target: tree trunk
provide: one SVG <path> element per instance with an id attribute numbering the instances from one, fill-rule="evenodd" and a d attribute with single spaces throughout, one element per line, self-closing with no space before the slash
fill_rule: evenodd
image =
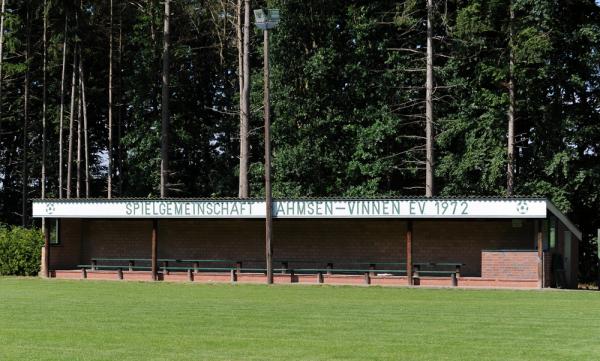
<path id="1" fill-rule="evenodd" d="M 26 68 L 24 82 L 24 105 L 23 138 L 23 149 L 22 172 L 22 226 L 27 226 L 28 222 L 27 211 L 28 187 L 28 136 L 29 114 L 29 99 L 30 61 L 30 36 L 31 34 L 29 12 L 29 8 L 27 8 L 26 21 L 26 25 L 27 29 L 25 59 Z"/>
<path id="2" fill-rule="evenodd" d="M 508 87 L 509 95 L 508 122 L 507 166 L 507 195 L 512 196 L 514 192 L 514 159 L 515 137 L 514 133 L 515 119 L 515 100 L 514 77 L 514 55 L 513 48 L 514 34 L 513 30 L 514 14 L 513 5 L 512 7 L 512 0 L 509 4 L 510 8 L 509 39 L 509 78 Z"/>
<path id="3" fill-rule="evenodd" d="M 81 97 L 83 116 L 83 126 L 84 148 L 84 152 L 85 192 L 85 197 L 89 199 L 90 193 L 89 164 L 88 129 L 87 107 L 86 98 L 85 87 L 85 83 L 82 58 L 80 53 L 79 71 L 79 75 L 81 92 Z"/>
<path id="4" fill-rule="evenodd" d="M 109 66 L 108 99 L 108 163 L 107 186 L 107 197 L 112 199 L 112 187 L 113 165 L 113 111 L 112 113 L 113 107 L 113 0 L 110 0 L 110 15 L 109 38 Z"/>
<path id="5" fill-rule="evenodd" d="M 242 20 L 242 6 L 243 0 L 237 0 L 236 9 L 236 42 L 238 54 L 238 77 L 240 96 L 240 116 L 241 114 L 241 105 L 242 99 L 244 78 L 243 69 L 243 40 L 242 29 L 243 25 Z"/>
<path id="6" fill-rule="evenodd" d="M 433 116 L 433 40 L 432 22 L 433 10 L 433 0 L 427 0 L 427 33 L 426 86 L 426 197 L 432 197 L 434 192 L 434 155 Z"/>
<path id="7" fill-rule="evenodd" d="M 46 196 L 46 163 L 47 127 L 46 123 L 47 109 L 47 27 L 48 17 L 47 0 L 44 0 L 43 7 L 43 79 L 42 109 L 42 153 L 41 176 L 41 197 L 43 200 Z"/>
<path id="8" fill-rule="evenodd" d="M 77 96 L 77 148 L 76 171 L 76 197 L 81 199 L 81 159 L 82 153 L 81 155 L 82 148 L 81 150 L 82 135 L 81 106 L 81 82 L 79 82 L 79 90 Z M 79 55 L 80 59 L 79 64 L 81 64 L 81 54 Z"/>
<path id="9" fill-rule="evenodd" d="M 77 91 L 76 82 L 77 54 L 76 51 L 73 51 L 72 77 L 71 90 L 71 99 L 69 129 L 68 149 L 67 162 L 66 198 L 71 198 L 72 165 L 73 141 L 73 131 L 75 111 L 76 89 Z"/>
<path id="10" fill-rule="evenodd" d="M 65 90 L 66 72 L 66 65 L 67 43 L 67 34 L 68 18 L 65 14 L 65 21 L 64 36 L 63 45 L 62 68 L 61 78 L 60 99 L 59 127 L 59 172 L 58 178 L 59 198 L 63 198 L 63 174 L 64 164 L 63 155 L 64 151 L 63 149 L 64 117 Z"/>
<path id="11" fill-rule="evenodd" d="M 0 146 L 2 146 L 2 121 L 3 115 L 2 110 L 2 104 L 3 100 L 2 96 L 3 74 L 3 62 L 4 28 L 4 16 L 5 10 L 6 0 L 2 0 L 1 8 L 0 21 Z M 0 168 L 0 172 L 2 175 L 2 188 L 6 190 L 6 167 L 3 172 Z M 3 195 L 7 194 L 3 191 Z M 3 200 L 4 205 L 7 204 Z"/>
<path id="12" fill-rule="evenodd" d="M 170 40 L 169 36 L 170 30 L 170 0 L 165 0 L 164 19 L 163 48 L 162 86 L 162 115 L 161 138 L 161 171 L 160 192 L 161 198 L 167 197 L 167 189 L 169 169 L 168 166 L 169 132 L 169 56 Z"/>
<path id="13" fill-rule="evenodd" d="M 123 52 L 122 23 L 123 3 L 119 2 L 120 5 L 119 10 L 119 30 L 118 47 L 119 51 L 118 62 L 118 93 L 117 97 L 118 101 L 118 135 L 117 133 L 118 140 L 117 149 L 118 185 L 118 195 L 122 197 L 123 191 L 123 151 L 121 142 L 123 134 L 123 85 L 122 66 Z"/>
<path id="14" fill-rule="evenodd" d="M 250 10 L 251 4 L 250 0 L 244 0 L 243 47 L 241 78 L 242 84 L 240 95 L 240 145 L 239 198 L 248 198 L 249 194 L 248 172 L 249 156 L 249 147 L 248 134 L 250 115 L 250 66 L 249 62 L 250 42 Z"/>

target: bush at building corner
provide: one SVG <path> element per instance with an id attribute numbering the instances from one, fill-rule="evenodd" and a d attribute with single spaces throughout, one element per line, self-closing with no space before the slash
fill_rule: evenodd
<path id="1" fill-rule="evenodd" d="M 43 245 L 43 233 L 37 228 L 29 229 L 21 227 L 4 225 L 0 224 L 0 275 L 11 275 L 30 276 L 37 275 L 40 269 L 41 248 Z"/>

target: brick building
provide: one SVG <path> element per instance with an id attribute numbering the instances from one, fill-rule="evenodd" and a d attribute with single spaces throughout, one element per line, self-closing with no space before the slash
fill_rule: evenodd
<path id="1" fill-rule="evenodd" d="M 578 244 L 582 234 L 551 202 L 542 198 L 412 198 L 344 199 L 298 199 L 276 200 L 273 205 L 272 263 L 275 283 L 312 283 L 497 287 L 577 287 Z M 46 200 L 33 201 L 33 217 L 45 218 L 47 228 L 42 271 L 52 277 L 67 278 L 125 279 L 256 282 L 266 282 L 265 204 L 263 200 L 215 199 L 96 199 Z"/>

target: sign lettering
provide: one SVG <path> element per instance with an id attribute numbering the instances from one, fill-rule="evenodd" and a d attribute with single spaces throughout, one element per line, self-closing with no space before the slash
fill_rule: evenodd
<path id="1" fill-rule="evenodd" d="M 334 200 L 316 200 L 277 200 L 273 202 L 273 217 L 278 218 L 455 218 L 546 218 L 546 200 L 482 200 L 460 199 L 415 200 L 411 199 Z M 265 201 L 249 200 L 97 200 L 92 201 L 76 200 L 71 201 L 35 200 L 33 204 L 33 217 L 109 218 L 264 218 L 266 213 Z"/>

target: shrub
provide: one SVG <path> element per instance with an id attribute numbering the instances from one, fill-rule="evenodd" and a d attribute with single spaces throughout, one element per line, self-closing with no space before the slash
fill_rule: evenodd
<path id="1" fill-rule="evenodd" d="M 15 275 L 28 276 L 37 275 L 40 270 L 41 248 L 43 245 L 43 233 L 38 229 L 28 229 L 23 227 L 2 225 L 0 223 L 0 275 Z"/>

